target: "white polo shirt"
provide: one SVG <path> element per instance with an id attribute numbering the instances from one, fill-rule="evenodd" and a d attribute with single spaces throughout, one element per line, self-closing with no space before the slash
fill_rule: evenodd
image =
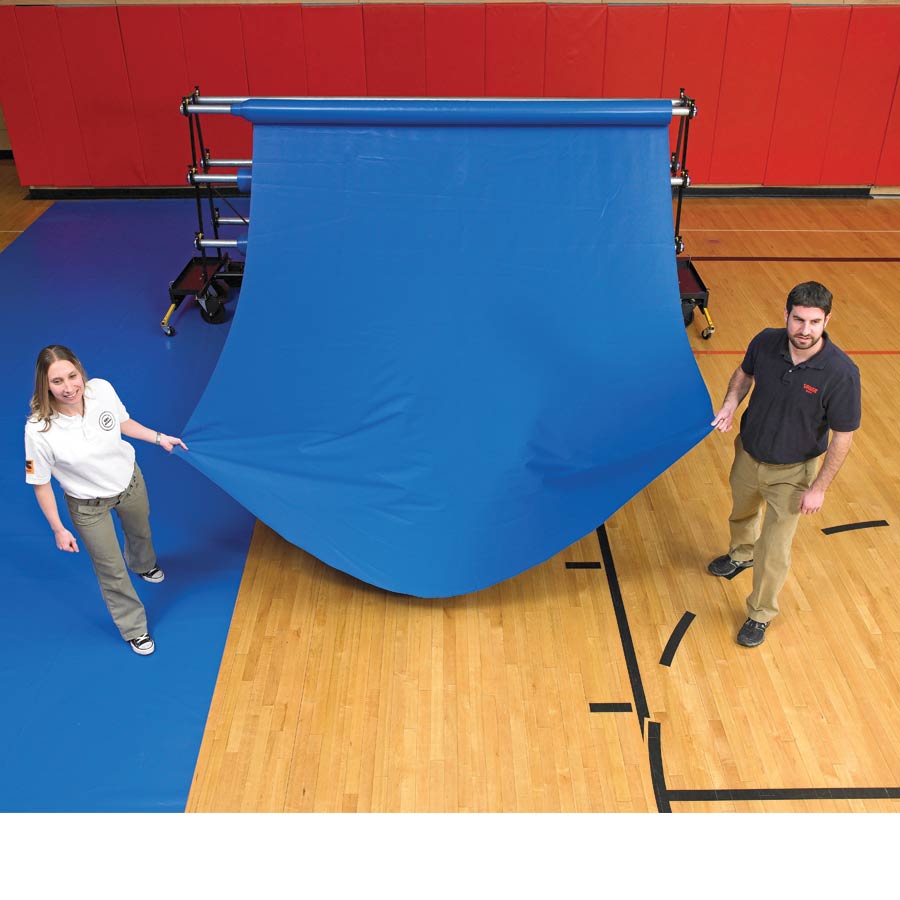
<path id="1" fill-rule="evenodd" d="M 89 379 L 84 394 L 84 416 L 68 416 L 55 413 L 50 419 L 51 427 L 45 431 L 46 422 L 29 419 L 25 426 L 26 483 L 37 485 L 48 483 L 52 477 L 56 478 L 67 495 L 80 499 L 112 497 L 125 490 L 133 476 L 135 461 L 135 448 L 121 437 L 121 423 L 128 420 L 130 416 L 110 383 L 101 379 Z"/>

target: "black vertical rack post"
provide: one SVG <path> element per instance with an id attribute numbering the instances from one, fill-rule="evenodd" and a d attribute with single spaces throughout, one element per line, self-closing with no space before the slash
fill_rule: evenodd
<path id="1" fill-rule="evenodd" d="M 204 321 L 215 324 L 226 321 L 225 303 L 242 281 L 245 262 L 230 255 L 227 250 L 238 245 L 238 241 L 222 239 L 219 227 L 223 225 L 249 226 L 249 220 L 232 206 L 221 191 L 225 185 L 241 186 L 237 175 L 217 175 L 210 172 L 214 167 L 237 168 L 251 166 L 251 160 L 213 160 L 203 140 L 199 114 L 188 107 L 200 101 L 200 89 L 196 85 L 192 93 L 182 98 L 181 111 L 188 121 L 191 156 L 187 180 L 194 190 L 198 224 L 194 237 L 194 247 L 200 253 L 192 257 L 169 287 L 169 307 L 160 324 L 166 336 L 173 336 L 176 331 L 169 320 L 186 297 L 195 296 Z M 224 201 L 231 209 L 233 216 L 223 217 L 216 203 L 217 199 Z"/>

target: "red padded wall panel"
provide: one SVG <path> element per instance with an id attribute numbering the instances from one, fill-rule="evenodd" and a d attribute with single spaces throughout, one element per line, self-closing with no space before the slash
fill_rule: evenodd
<path id="1" fill-rule="evenodd" d="M 249 95 L 243 44 L 240 10 L 238 6 L 216 4 L 205 6 L 181 6 L 180 10 L 189 84 L 183 95 L 198 84 L 204 96 L 245 96 Z M 249 123 L 228 115 L 209 114 L 202 117 L 201 125 L 205 147 L 209 148 L 212 159 L 251 157 L 252 130 Z"/>
<path id="2" fill-rule="evenodd" d="M 841 70 L 835 106 L 819 182 L 831 185 L 874 183 L 900 67 L 900 6 L 885 8 L 852 6 L 848 37 Z"/>
<path id="3" fill-rule="evenodd" d="M 900 78 L 898 78 L 893 100 L 891 114 L 886 130 L 885 137 L 875 178 L 875 184 L 881 186 L 900 186 Z"/>
<path id="4" fill-rule="evenodd" d="M 825 153 L 826 140 L 836 97 L 839 75 L 849 27 L 850 9 L 843 7 L 792 7 L 788 35 L 764 180 L 765 185 L 808 185 L 817 183 Z"/>
<path id="5" fill-rule="evenodd" d="M 251 96 L 304 96 L 307 92 L 306 62 L 301 9 L 299 5 L 253 5 L 240 6 L 248 87 Z"/>
<path id="6" fill-rule="evenodd" d="M 45 139 L 28 80 L 25 56 L 16 21 L 15 9 L 11 6 L 0 7 L 0 107 L 2 107 L 19 178 L 22 185 L 48 184 L 53 181 L 47 156 L 44 151 Z"/>
<path id="7" fill-rule="evenodd" d="M 33 97 L 45 142 L 45 151 L 49 164 L 48 181 L 41 183 L 62 187 L 91 186 L 91 179 L 82 142 L 82 137 L 57 17 L 57 10 L 52 7 L 23 6 L 14 8 Z"/>
<path id="8" fill-rule="evenodd" d="M 716 5 L 682 6 L 669 16 L 663 80 L 663 96 L 676 98 L 682 86 L 688 95 L 696 99 L 698 114 L 690 123 L 687 163 L 692 182 L 702 183 L 708 180 L 724 54 L 729 7 Z M 671 147 L 675 149 L 679 119 L 674 119 L 671 128 Z"/>
<path id="9" fill-rule="evenodd" d="M 192 89 L 186 70 L 179 9 L 172 6 L 119 6 L 118 11 L 120 27 L 144 168 L 146 183 L 153 186 L 183 185 L 190 157 L 189 133 L 187 119 L 179 113 L 179 100 Z"/>
<path id="10" fill-rule="evenodd" d="M 722 76 L 709 170 L 709 181 L 718 184 L 758 184 L 763 181 L 790 14 L 789 6 L 754 6 L 732 5 L 729 15 Z"/>
<path id="11" fill-rule="evenodd" d="M 657 98 L 661 96 L 663 68 L 669 10 L 668 6 L 610 6 L 608 14 L 603 93 L 609 98 Z"/>
<path id="12" fill-rule="evenodd" d="M 116 7 L 59 7 L 57 11 L 80 128 L 92 186 L 105 187 L 143 185 L 145 181 L 140 145 L 128 79 Z"/>
<path id="13" fill-rule="evenodd" d="M 485 6 L 480 4 L 465 5 L 425 5 L 426 70 L 426 94 L 433 97 L 483 97 L 485 90 Z"/>
<path id="14" fill-rule="evenodd" d="M 420 97 L 426 94 L 425 60 L 425 22 L 423 5 L 381 5 L 365 4 L 363 8 L 367 92 L 372 97 Z"/>
<path id="15" fill-rule="evenodd" d="M 511 3 L 502 5 L 488 4 L 486 11 L 485 74 L 485 94 L 490 97 L 542 97 L 544 87 L 546 8 L 545 3 Z"/>
<path id="16" fill-rule="evenodd" d="M 303 8 L 303 18 L 307 65 L 308 89 L 311 96 L 367 96 L 362 10 L 359 5 L 345 6 L 309 6 Z"/>
<path id="17" fill-rule="evenodd" d="M 583 5 L 552 5 L 547 7 L 547 36 L 545 82 L 544 95 L 550 97 L 602 97 L 607 13 L 607 6 L 587 4 Z"/>

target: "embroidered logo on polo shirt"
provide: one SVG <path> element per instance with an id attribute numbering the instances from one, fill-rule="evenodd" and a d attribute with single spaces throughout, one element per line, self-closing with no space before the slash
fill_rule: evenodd
<path id="1" fill-rule="evenodd" d="M 806 393 L 814 395 L 814 394 L 818 393 L 818 388 L 810 385 L 804 382 L 803 387 Z"/>
<path id="2" fill-rule="evenodd" d="M 114 414 L 108 411 L 105 411 L 100 414 L 98 421 L 99 426 L 105 431 L 111 431 L 115 426 L 116 420 Z"/>
<path id="3" fill-rule="evenodd" d="M 34 461 L 32 460 L 26 459 L 25 464 L 25 469 L 26 475 L 34 474 Z"/>

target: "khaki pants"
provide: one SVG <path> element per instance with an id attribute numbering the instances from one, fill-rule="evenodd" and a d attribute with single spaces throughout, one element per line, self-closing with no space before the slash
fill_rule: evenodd
<path id="1" fill-rule="evenodd" d="M 124 492 L 114 497 L 85 500 L 65 496 L 70 516 L 81 541 L 91 558 L 103 598 L 116 625 L 125 640 L 132 640 L 148 631 L 145 609 L 134 589 L 125 564 L 135 573 L 145 573 L 157 565 L 149 522 L 149 502 L 145 484 L 140 468 L 136 464 L 131 482 Z M 125 557 L 120 549 L 111 514 L 114 509 L 119 517 L 125 537 Z"/>
<path id="2" fill-rule="evenodd" d="M 730 476 L 733 504 L 730 520 L 730 556 L 737 561 L 754 560 L 752 590 L 747 599 L 748 617 L 758 622 L 769 622 L 779 613 L 778 594 L 790 572 L 791 546 L 798 521 L 801 496 L 816 478 L 818 459 L 787 465 L 772 465 L 759 462 L 745 452 L 739 435 L 735 441 L 735 457 Z"/>

